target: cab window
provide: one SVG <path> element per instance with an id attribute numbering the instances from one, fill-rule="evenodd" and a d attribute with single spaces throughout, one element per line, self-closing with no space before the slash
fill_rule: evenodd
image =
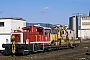
<path id="1" fill-rule="evenodd" d="M 37 32 L 39 32 L 39 34 L 43 34 L 43 29 L 39 28 L 37 28 Z"/>
<path id="2" fill-rule="evenodd" d="M 51 34 L 57 34 L 57 30 L 53 29 L 51 30 Z"/>
<path id="3" fill-rule="evenodd" d="M 45 35 L 48 36 L 49 36 L 49 30 L 45 30 Z"/>

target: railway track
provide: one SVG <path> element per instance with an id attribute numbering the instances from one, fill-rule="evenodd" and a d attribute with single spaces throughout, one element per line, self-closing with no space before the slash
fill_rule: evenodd
<path id="1" fill-rule="evenodd" d="M 35 54 L 31 54 L 26 56 L 13 56 L 15 57 L 7 56 L 0 56 L 0 60 L 68 60 L 66 59 L 71 60 L 90 60 L 90 56 L 85 54 L 88 49 L 90 52 L 90 45 L 89 47 L 90 43 L 90 42 L 86 43 L 87 42 L 83 43 L 79 46 L 78 47 L 73 49 L 69 49 L 65 50 L 66 49 L 54 51 L 48 52 L 39 53 Z M 84 48 L 87 47 L 89 48 Z"/>

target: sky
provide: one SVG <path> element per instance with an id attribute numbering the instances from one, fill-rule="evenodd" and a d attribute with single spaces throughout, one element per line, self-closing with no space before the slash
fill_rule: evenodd
<path id="1" fill-rule="evenodd" d="M 89 15 L 88 14 L 90 10 L 90 0 L 0 0 L 0 15 L 1 19 L 3 17 L 20 17 L 26 20 L 27 22 L 32 23 L 44 23 L 59 24 L 68 24 L 69 20 L 69 17 L 73 16 L 71 15 L 76 15 L 78 13 L 84 13 L 85 15 Z"/>

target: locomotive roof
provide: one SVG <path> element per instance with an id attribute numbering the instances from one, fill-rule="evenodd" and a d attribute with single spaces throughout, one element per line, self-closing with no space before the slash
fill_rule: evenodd
<path id="1" fill-rule="evenodd" d="M 38 27 L 46 29 L 50 29 L 52 28 L 40 26 L 35 26 L 33 27 Z M 25 26 L 27 27 L 22 27 L 24 28 L 28 28 L 32 26 Z"/>

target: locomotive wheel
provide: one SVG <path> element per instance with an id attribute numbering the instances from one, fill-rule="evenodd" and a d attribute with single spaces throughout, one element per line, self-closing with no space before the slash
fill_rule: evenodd
<path id="1" fill-rule="evenodd" d="M 67 49 L 70 47 L 67 45 L 66 48 Z"/>
<path id="2" fill-rule="evenodd" d="M 50 48 L 48 48 L 48 52 L 52 51 L 52 49 Z"/>
<path id="3" fill-rule="evenodd" d="M 2 55 L 7 56 L 6 52 L 2 52 Z"/>
<path id="4" fill-rule="evenodd" d="M 21 51 L 20 55 L 24 56 L 24 49 L 19 50 Z"/>

